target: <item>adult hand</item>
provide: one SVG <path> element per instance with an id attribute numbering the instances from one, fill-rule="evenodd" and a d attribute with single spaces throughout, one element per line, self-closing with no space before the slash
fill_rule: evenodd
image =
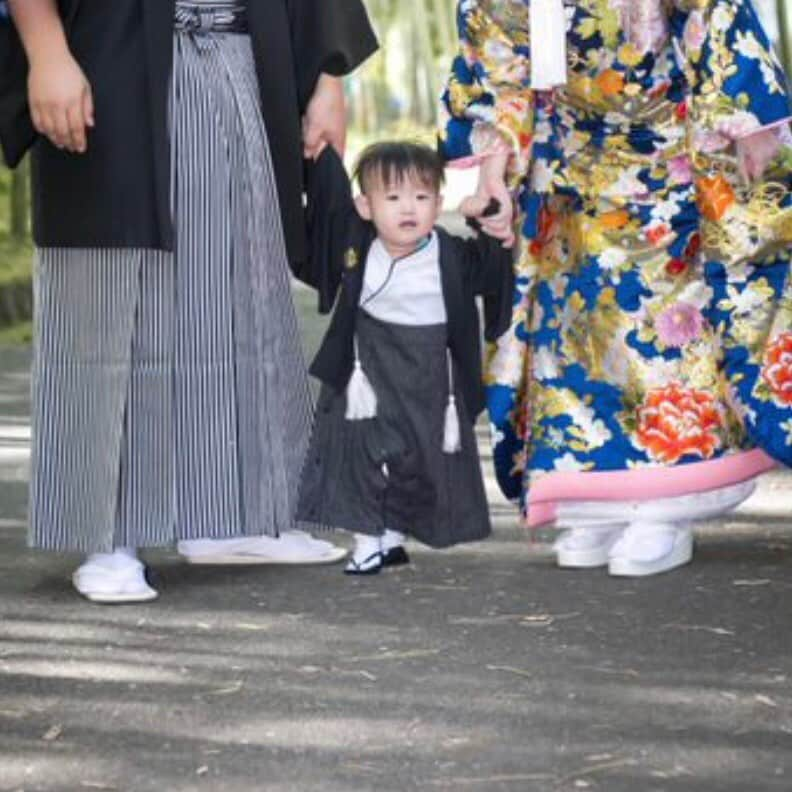
<path id="1" fill-rule="evenodd" d="M 464 199 L 460 206 L 460 210 L 465 216 L 477 219 L 485 233 L 504 242 L 504 247 L 513 247 L 515 240 L 513 225 L 514 210 L 512 198 L 506 185 L 505 175 L 509 154 L 504 153 L 487 156 L 480 166 L 478 185 L 475 194 Z M 497 213 L 484 217 L 484 211 L 493 199 L 498 202 L 499 206 Z"/>
<path id="2" fill-rule="evenodd" d="M 738 140 L 736 146 L 738 165 L 742 178 L 748 183 L 754 182 L 761 177 L 780 149 L 781 143 L 778 130 L 774 129 L 761 130 Z"/>
<path id="3" fill-rule="evenodd" d="M 56 147 L 76 153 L 84 153 L 87 149 L 87 129 L 94 126 L 94 109 L 91 87 L 82 70 L 68 51 L 49 54 L 31 61 L 28 79 L 28 91 L 30 111 L 35 129 L 50 140 Z"/>
<path id="4" fill-rule="evenodd" d="M 316 159 L 327 144 L 331 145 L 343 156 L 346 140 L 346 128 L 347 124 L 346 107 L 342 78 L 321 74 L 302 121 L 304 156 L 310 159 Z"/>

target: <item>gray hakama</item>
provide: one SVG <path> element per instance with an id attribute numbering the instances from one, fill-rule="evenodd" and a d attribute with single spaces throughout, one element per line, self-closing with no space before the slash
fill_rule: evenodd
<path id="1" fill-rule="evenodd" d="M 310 394 L 290 285 L 267 137 L 259 107 L 259 95 L 250 40 L 245 34 L 175 32 L 171 94 L 172 200 L 177 239 L 176 251 L 41 249 L 35 267 L 36 295 L 30 541 L 35 546 L 54 550 L 109 551 L 115 546 L 162 546 L 179 539 L 271 534 L 293 527 L 298 485 L 310 424 Z"/>
<path id="2" fill-rule="evenodd" d="M 320 395 L 310 447 L 303 476 L 298 513 L 299 518 L 370 535 L 381 535 L 386 528 L 405 533 L 434 548 L 485 539 L 491 531 L 487 502 L 473 427 L 458 388 L 455 394 L 460 420 L 461 450 L 455 453 L 443 452 L 443 436 L 449 384 L 446 325 L 408 325 L 383 322 L 359 308 L 356 329 L 361 364 L 377 396 L 377 417 L 363 420 L 346 420 L 346 395 L 325 384 Z"/>

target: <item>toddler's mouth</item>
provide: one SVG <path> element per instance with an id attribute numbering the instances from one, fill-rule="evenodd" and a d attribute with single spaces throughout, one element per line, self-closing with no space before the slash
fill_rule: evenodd
<path id="1" fill-rule="evenodd" d="M 412 229 L 417 227 L 417 222 L 410 220 L 406 220 L 399 223 L 399 228 L 404 229 Z"/>

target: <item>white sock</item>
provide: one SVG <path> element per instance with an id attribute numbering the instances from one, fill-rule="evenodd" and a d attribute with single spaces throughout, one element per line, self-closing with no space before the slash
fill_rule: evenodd
<path id="1" fill-rule="evenodd" d="M 403 546 L 406 538 L 404 534 L 387 528 L 381 538 L 381 548 L 384 553 L 396 547 Z"/>
<path id="2" fill-rule="evenodd" d="M 81 566 L 100 566 L 109 569 L 121 569 L 138 564 L 136 549 L 131 547 L 124 547 L 122 548 L 115 548 L 111 553 L 94 553 L 87 556 Z"/>
<path id="3" fill-rule="evenodd" d="M 355 533 L 355 548 L 352 556 L 354 561 L 359 564 L 363 562 L 371 556 L 382 551 L 381 537 L 376 536 L 372 536 L 364 534 Z"/>

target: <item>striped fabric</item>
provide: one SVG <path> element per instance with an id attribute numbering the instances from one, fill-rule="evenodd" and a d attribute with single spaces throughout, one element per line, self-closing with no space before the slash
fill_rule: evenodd
<path id="1" fill-rule="evenodd" d="M 32 545 L 53 550 L 106 551 L 115 546 L 157 546 L 179 539 L 277 533 L 292 526 L 300 471 L 307 443 L 311 412 L 308 382 L 293 303 L 267 139 L 258 104 L 258 89 L 248 36 L 202 33 L 175 33 L 171 105 L 173 205 L 178 241 L 175 255 L 158 251 L 41 249 L 37 255 L 30 538 Z"/>
<path id="2" fill-rule="evenodd" d="M 244 18 L 245 10 L 245 4 L 236 0 L 177 0 L 175 7 L 174 27 L 181 32 L 189 32 L 221 30 L 233 25 L 236 20 Z"/>

